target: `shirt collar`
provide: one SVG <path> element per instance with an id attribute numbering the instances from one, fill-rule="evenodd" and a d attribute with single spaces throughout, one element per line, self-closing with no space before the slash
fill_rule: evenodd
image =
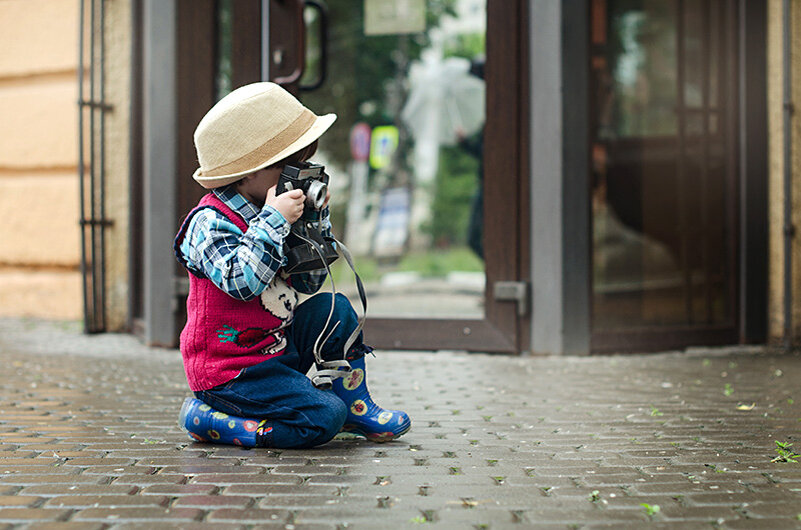
<path id="1" fill-rule="evenodd" d="M 227 206 L 242 216 L 248 225 L 259 213 L 259 209 L 238 192 L 233 185 L 227 185 L 213 190 L 214 194 Z"/>

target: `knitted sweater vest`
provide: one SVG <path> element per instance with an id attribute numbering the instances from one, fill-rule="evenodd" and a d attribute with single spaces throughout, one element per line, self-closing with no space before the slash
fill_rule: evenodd
<path id="1" fill-rule="evenodd" d="M 292 321 L 297 294 L 278 274 L 268 289 L 258 297 L 245 301 L 233 298 L 200 273 L 190 270 L 181 256 L 179 249 L 192 217 L 201 209 L 212 208 L 230 220 L 244 233 L 248 228 L 241 216 L 227 206 L 213 194 L 209 193 L 203 197 L 196 208 L 191 211 L 182 225 L 175 241 L 176 254 L 181 262 L 189 271 L 190 286 L 187 301 L 187 322 L 181 334 L 180 346 L 189 387 L 193 391 L 207 390 L 234 379 L 245 368 L 283 354 L 286 347 L 285 329 Z"/>

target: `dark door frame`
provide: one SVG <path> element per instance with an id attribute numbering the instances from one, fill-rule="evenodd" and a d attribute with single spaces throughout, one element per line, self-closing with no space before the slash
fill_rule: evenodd
<path id="1" fill-rule="evenodd" d="M 532 2 L 529 15 L 529 32 L 530 109 L 529 116 L 530 142 L 530 194 L 531 222 L 529 247 L 532 290 L 531 351 L 537 354 L 588 354 L 590 345 L 589 294 L 590 251 L 588 121 L 588 70 L 580 66 L 586 64 L 589 51 L 588 38 L 589 0 L 542 1 Z"/>
<path id="2" fill-rule="evenodd" d="M 373 346 L 383 348 L 432 350 L 437 349 L 517 353 L 527 348 L 525 317 L 518 315 L 517 304 L 496 301 L 492 287 L 499 281 L 525 281 L 527 274 L 527 177 L 527 136 L 523 121 L 525 114 L 526 69 L 522 67 L 525 56 L 525 11 L 527 4 L 522 0 L 507 1 L 489 0 L 487 4 L 487 119 L 484 144 L 484 194 L 485 210 L 484 223 L 485 243 L 486 266 L 485 319 L 367 318 L 365 332 Z M 270 18 L 270 43 L 280 42 L 282 33 L 292 42 L 296 37 L 295 32 L 289 31 L 295 24 L 282 24 Z M 271 65 L 271 77 L 288 75 L 287 71 L 279 72 Z M 282 43 L 284 50 L 291 49 L 291 43 Z"/>
<path id="3" fill-rule="evenodd" d="M 191 132 L 216 99 L 214 79 L 216 52 L 217 17 L 215 0 L 135 0 L 144 6 L 142 20 L 143 72 L 136 88 L 142 92 L 143 132 L 131 141 L 144 146 L 141 184 L 132 184 L 132 196 L 141 198 L 135 229 L 142 232 L 133 239 L 142 241 L 145 252 L 138 257 L 144 264 L 132 278 L 133 289 L 141 289 L 145 296 L 131 306 L 137 313 L 132 320 L 151 344 L 175 345 L 185 317 L 186 274 L 175 265 L 168 245 L 183 216 L 205 192 L 188 178 L 197 166 Z M 523 0 L 487 0 L 487 116 L 484 164 L 485 176 L 485 228 L 485 253 L 494 255 L 487 265 L 486 314 L 484 320 L 368 319 L 365 328 L 375 346 L 385 348 L 420 349 L 446 349 L 516 353 L 529 349 L 528 308 L 519 311 L 516 301 L 497 301 L 492 289 L 497 281 L 529 281 L 528 129 L 527 2 Z M 261 0 L 233 3 L 233 76 L 235 85 L 261 80 Z M 166 155 L 154 162 L 154 134 L 160 130 L 172 136 L 160 146 Z"/>
<path id="4" fill-rule="evenodd" d="M 740 193 L 739 213 L 740 229 L 740 275 L 738 280 L 740 287 L 740 315 L 739 338 L 741 343 L 765 343 L 768 333 L 768 177 L 767 70 L 767 32 L 768 20 L 766 3 L 738 0 L 739 19 L 738 32 L 738 51 L 740 66 L 738 82 L 740 97 L 738 108 L 740 125 L 738 142 L 740 147 L 739 174 L 738 182 Z"/>
<path id="5" fill-rule="evenodd" d="M 530 282 L 529 250 L 529 181 L 528 159 L 529 131 L 527 126 L 528 104 L 528 2 L 523 0 L 487 0 L 486 82 L 487 90 L 484 150 L 484 244 L 486 283 L 484 299 L 485 319 L 368 318 L 365 327 L 371 342 L 382 348 L 411 349 L 438 349 L 517 353 L 528 351 L 530 347 L 529 330 L 528 286 Z M 515 302 L 499 302 L 494 295 L 494 286 L 501 281 L 523 282 L 525 314 L 521 315 Z"/>
<path id="6" fill-rule="evenodd" d="M 517 353 L 528 349 L 528 308 L 520 312 L 515 301 L 499 301 L 494 295 L 494 285 L 505 281 L 520 282 L 525 297 L 520 303 L 528 304 L 529 255 L 528 250 L 528 130 L 526 126 L 528 82 L 527 67 L 527 19 L 528 3 L 524 0 L 487 0 L 487 34 L 486 55 L 487 117 L 484 136 L 484 237 L 486 284 L 484 299 L 485 317 L 480 319 L 402 318 L 366 318 L 365 332 L 373 346 L 383 348 L 422 350 L 437 349 Z M 271 18 L 269 23 L 271 45 L 278 43 L 284 51 L 291 49 L 297 32 L 290 30 L 297 24 L 280 22 Z M 275 66 L 271 64 L 270 78 L 287 75 L 288 71 L 275 72 Z M 282 3 L 278 12 L 282 18 L 287 17 L 287 9 Z M 293 61 L 289 60 L 283 69 L 292 68 Z M 291 42 L 281 42 L 282 35 Z"/>
<path id="7" fill-rule="evenodd" d="M 739 342 L 759 343 L 765 340 L 767 329 L 767 216 L 766 27 L 767 15 L 764 3 L 745 0 L 728 0 L 737 10 L 737 50 L 738 76 L 733 80 L 738 86 L 739 99 L 736 105 L 739 124 L 735 138 L 739 172 L 735 181 L 740 197 L 736 210 L 739 227 L 737 275 L 739 298 L 739 316 L 736 331 L 711 329 L 693 336 L 677 330 L 668 334 L 632 332 L 611 337 L 606 341 L 593 340 L 590 315 L 591 259 L 589 118 L 589 40 L 590 0 L 563 0 L 559 2 L 533 1 L 529 11 L 531 170 L 531 252 L 533 314 L 531 321 L 531 350 L 535 353 L 560 354 L 588 354 L 592 352 L 666 350 L 694 345 Z"/>
<path id="8" fill-rule="evenodd" d="M 683 295 L 689 322 L 685 325 L 606 329 L 592 329 L 592 350 L 596 352 L 641 351 L 675 348 L 689 345 L 730 344 L 738 341 L 739 316 L 738 279 L 739 231 L 737 205 L 739 191 L 737 187 L 739 146 L 736 141 L 739 128 L 737 75 L 739 70 L 737 43 L 737 22 L 739 18 L 736 2 L 721 0 L 713 2 L 706 0 L 697 4 L 697 16 L 708 17 L 714 7 L 720 17 L 719 42 L 713 44 L 709 38 L 703 39 L 701 53 L 702 96 L 699 104 L 693 105 L 685 100 L 685 82 L 688 77 L 688 65 L 695 57 L 690 56 L 686 41 L 688 2 L 678 0 L 673 4 L 676 11 L 677 59 L 676 115 L 677 127 L 676 137 L 662 138 L 641 137 L 627 141 L 617 140 L 617 149 L 632 152 L 663 146 L 675 153 L 675 171 L 671 178 L 676 196 L 677 225 L 673 228 L 680 242 L 677 252 L 683 274 Z M 727 307 L 731 308 L 726 322 L 703 324 L 703 311 L 693 311 L 692 299 L 704 288 L 707 311 L 711 314 L 712 298 L 710 287 L 712 273 L 708 258 L 708 242 L 702 232 L 690 229 L 690 189 L 696 189 L 702 202 L 707 199 L 705 183 L 709 181 L 711 148 L 718 144 L 723 151 L 725 169 L 723 222 L 727 230 L 725 249 Z M 706 286 L 702 288 L 692 285 L 689 266 L 690 254 L 696 252 L 701 256 Z M 689 124 L 692 117 L 701 118 L 703 131 L 691 135 Z M 716 62 L 719 78 L 717 84 L 711 84 L 710 62 Z M 721 127 L 716 133 L 710 129 L 711 115 L 719 116 Z M 686 171 L 693 161 L 699 165 L 698 172 Z M 717 88 L 717 106 L 712 104 L 711 91 Z M 593 0 L 592 7 L 606 4 L 603 0 Z M 698 179 L 699 188 L 693 188 L 690 181 Z M 716 58 L 711 55 L 713 50 L 718 52 Z"/>
<path id="9" fill-rule="evenodd" d="M 673 349 L 694 346 L 764 341 L 767 329 L 767 175 L 765 55 L 766 37 L 766 8 L 764 4 L 739 0 L 724 0 L 730 29 L 725 38 L 725 49 L 732 50 L 727 83 L 731 88 L 730 137 L 727 141 L 730 170 L 730 185 L 728 190 L 734 197 L 730 204 L 729 221 L 732 232 L 729 257 L 732 272 L 730 280 L 730 303 L 734 309 L 730 325 L 673 327 L 661 329 L 592 331 L 591 350 L 597 353 L 651 351 Z"/>
<path id="10" fill-rule="evenodd" d="M 589 292 L 590 244 L 588 168 L 589 164 L 588 142 L 576 140 L 587 137 L 588 76 L 586 70 L 574 65 L 587 65 L 589 0 L 570 0 L 559 2 L 514 0 L 516 16 L 488 21 L 503 33 L 498 40 L 488 40 L 488 75 L 506 77 L 505 94 L 517 94 L 518 116 L 511 117 L 511 123 L 528 122 L 519 126 L 518 174 L 531 176 L 520 180 L 516 193 L 522 226 L 515 254 L 504 266 L 506 270 L 489 272 L 497 279 L 514 278 L 531 282 L 530 314 L 522 318 L 513 313 L 512 303 L 499 318 L 519 329 L 515 340 L 494 328 L 471 328 L 472 339 L 456 326 L 448 330 L 424 321 L 426 332 L 404 340 L 419 340 L 419 344 L 400 343 L 404 347 L 426 347 L 425 334 L 452 335 L 454 342 L 488 350 L 498 337 L 481 338 L 481 333 L 498 334 L 518 351 L 557 354 L 590 354 Z M 182 76 L 191 74 L 193 68 L 210 68 L 214 57 L 206 54 L 178 55 L 179 16 L 185 32 L 181 36 L 183 50 L 213 34 L 214 0 L 134 0 L 135 25 L 133 62 L 143 66 L 134 70 L 132 93 L 131 177 L 132 277 L 131 327 L 152 344 L 175 345 L 183 310 L 174 276 L 162 273 L 175 267 L 169 250 L 172 233 L 164 226 L 177 226 L 183 207 L 175 204 L 183 198 L 177 188 L 187 180 L 178 175 L 173 153 L 180 149 L 186 168 L 194 162 L 190 130 L 166 135 L 155 150 L 153 132 L 176 130 L 177 103 L 198 97 L 212 101 L 214 90 L 212 78 L 195 85 Z M 766 6 L 760 2 L 733 0 L 738 5 L 739 117 L 739 258 L 739 342 L 762 343 L 767 335 L 767 192 Z M 514 56 L 512 72 L 493 71 L 491 57 Z M 687 341 L 657 342 L 650 341 L 658 350 L 685 346 Z M 186 32 L 185 19 L 193 14 L 206 24 Z M 488 11 L 496 13 L 501 0 L 488 0 Z M 639 349 L 644 341 L 636 340 L 619 349 Z M 388 326 L 392 321 L 371 323 Z"/>

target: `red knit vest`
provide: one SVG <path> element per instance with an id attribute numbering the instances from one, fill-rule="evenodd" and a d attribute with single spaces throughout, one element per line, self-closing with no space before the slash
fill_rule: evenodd
<path id="1" fill-rule="evenodd" d="M 243 369 L 284 353 L 286 342 L 284 330 L 292 321 L 294 306 L 297 302 L 297 294 L 278 274 L 270 287 L 260 296 L 248 301 L 235 299 L 217 287 L 210 279 L 189 272 L 190 286 L 187 301 L 187 322 L 181 334 L 180 346 L 189 387 L 192 391 L 207 390 L 235 378 Z M 180 261 L 185 265 L 178 250 L 193 216 L 201 209 L 213 208 L 230 220 L 244 232 L 248 229 L 244 219 L 221 201 L 212 192 L 202 198 L 197 207 L 190 212 L 176 237 L 175 248 Z"/>

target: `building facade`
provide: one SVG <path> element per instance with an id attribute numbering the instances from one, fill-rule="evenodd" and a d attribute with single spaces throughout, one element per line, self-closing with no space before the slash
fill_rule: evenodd
<path id="1" fill-rule="evenodd" d="M 0 202 L 6 218 L 0 267 L 0 314 L 4 316 L 40 317 L 62 319 L 79 319 L 81 315 L 77 177 L 78 155 L 76 145 L 77 120 L 76 114 L 78 58 L 77 5 L 69 2 L 47 1 L 30 2 L 9 0 L 0 2 L 1 41 L 4 52 L 0 60 L 0 113 L 2 117 L 3 137 L 0 143 Z"/>
<path id="2" fill-rule="evenodd" d="M 3 144 L 0 184 L 71 196 L 60 217 L 46 232 L 33 256 L 64 254 L 55 272 L 69 276 L 72 291 L 60 287 L 72 312 L 39 314 L 73 319 L 82 284 L 89 327 L 140 333 L 148 343 L 174 345 L 181 325 L 185 281 L 172 256 L 171 241 L 179 221 L 204 192 L 189 177 L 197 165 L 190 135 L 205 111 L 233 87 L 265 79 L 281 81 L 317 112 L 337 112 L 340 119 L 317 155 L 332 173 L 332 216 L 351 246 L 358 247 L 372 306 L 366 329 L 378 347 L 567 354 L 659 350 L 713 344 L 800 342 L 801 338 L 801 247 L 792 227 L 799 222 L 799 120 L 785 111 L 801 99 L 801 3 L 792 0 L 625 1 L 621 0 L 444 2 L 366 0 L 358 6 L 331 0 L 325 12 L 301 3 L 266 1 L 86 0 L 77 6 L 40 0 L 35 8 L 62 22 L 47 35 L 65 34 L 58 65 L 28 74 L 7 57 L 0 89 L 16 123 L 32 124 L 47 98 L 64 116 L 72 146 L 56 161 L 58 143 L 47 142 L 44 155 L 29 156 L 35 133 Z M 3 37 L 44 63 L 50 52 L 27 43 L 28 31 Z M 38 260 L 7 250 L 5 268 L 36 265 L 26 283 L 42 273 Z M 0 24 L 25 19 L 16 0 L 0 0 Z M 85 165 L 78 160 L 77 99 L 81 104 Z M 35 96 L 44 84 L 72 102 Z M 79 28 L 83 28 L 84 65 L 78 65 Z M 74 82 L 81 67 L 86 73 L 80 98 Z M 83 203 L 75 173 L 84 166 Z M 480 78 L 480 105 L 468 98 Z M 428 108 L 412 102 L 438 97 Z M 347 278 L 338 287 L 348 293 Z"/>

